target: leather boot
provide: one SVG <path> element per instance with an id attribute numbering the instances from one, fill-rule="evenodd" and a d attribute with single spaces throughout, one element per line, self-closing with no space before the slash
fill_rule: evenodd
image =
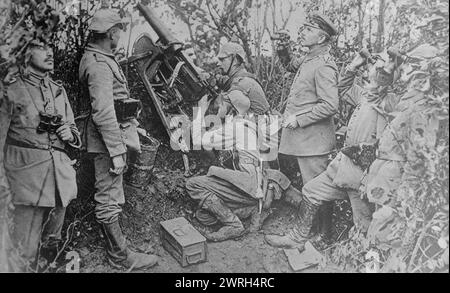
<path id="1" fill-rule="evenodd" d="M 108 261 L 110 265 L 116 268 L 135 269 L 143 269 L 148 268 L 155 265 L 158 261 L 158 257 L 155 255 L 140 253 L 134 251 L 127 247 L 126 239 L 125 239 L 118 221 L 116 221 L 110 224 L 102 224 L 102 229 L 105 236 L 108 257 Z"/>
<path id="2" fill-rule="evenodd" d="M 297 189 L 291 184 L 284 192 L 284 201 L 288 203 L 297 208 L 299 207 L 303 197 L 301 191 L 300 191 Z"/>
<path id="3" fill-rule="evenodd" d="M 225 204 L 221 199 L 214 195 L 210 195 L 204 202 L 202 208 L 209 211 L 214 214 L 217 218 L 224 226 L 220 228 L 217 232 L 205 232 L 204 235 L 207 239 L 213 242 L 217 242 L 222 241 L 229 239 L 233 239 L 243 235 L 244 231 L 244 227 L 242 223 L 239 219 Z"/>
<path id="4" fill-rule="evenodd" d="M 207 226 L 213 226 L 218 223 L 218 221 L 215 215 L 212 214 L 208 211 L 204 209 L 200 208 L 201 209 L 197 209 L 195 213 L 195 217 L 202 225 Z"/>
<path id="5" fill-rule="evenodd" d="M 312 245 L 318 250 L 323 250 L 331 244 L 332 232 L 333 227 L 332 226 L 333 206 L 332 202 L 327 202 L 321 206 L 318 213 L 318 217 L 317 221 L 318 225 L 317 234 L 311 241 Z"/>
<path id="6" fill-rule="evenodd" d="M 311 230 L 313 223 L 315 217 L 318 212 L 320 206 L 312 203 L 306 198 L 303 198 L 300 204 L 298 211 L 296 224 L 294 228 L 285 236 L 272 235 L 266 235 L 265 239 L 268 244 L 275 247 L 291 249 L 298 249 L 303 252 L 305 242 L 309 240 L 313 235 L 311 235 Z"/>
<path id="7" fill-rule="evenodd" d="M 271 212 L 269 211 L 271 210 L 263 209 L 261 213 L 257 210 L 253 213 L 250 219 L 250 221 L 249 232 L 253 233 L 259 231 L 261 228 L 265 220 L 267 219 Z"/>

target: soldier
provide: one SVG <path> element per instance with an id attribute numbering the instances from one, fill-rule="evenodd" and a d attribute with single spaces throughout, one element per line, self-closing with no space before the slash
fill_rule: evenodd
<path id="1" fill-rule="evenodd" d="M 373 218 L 368 231 L 368 239 L 385 243 L 395 240 L 389 236 L 396 222 L 391 220 L 396 216 L 395 208 L 399 203 L 397 197 L 397 190 L 405 180 L 416 180 L 421 174 L 415 174 L 415 170 L 406 167 L 407 162 L 414 162 L 417 158 L 413 146 L 419 140 L 419 144 L 425 143 L 431 150 L 436 144 L 438 123 L 425 111 L 427 107 L 426 102 L 427 98 L 424 92 L 411 86 L 395 107 L 397 114 L 382 134 L 379 142 L 377 158 L 372 164 L 364 181 L 363 191 L 367 194 L 368 201 L 374 203 L 380 208 L 373 214 Z M 414 60 L 417 68 L 421 68 L 419 64 L 425 60 L 436 58 L 433 48 L 426 44 L 418 47 L 408 54 L 408 67 Z M 408 77 L 414 76 L 414 71 Z M 422 52 L 427 52 L 426 56 Z"/>
<path id="2" fill-rule="evenodd" d="M 243 47 L 236 43 L 230 42 L 222 46 L 217 57 L 220 62 L 220 67 L 224 76 L 228 80 L 223 84 L 222 91 L 229 92 L 238 91 L 247 96 L 250 101 L 250 105 L 249 114 L 261 115 L 268 114 L 270 110 L 270 107 L 263 89 L 256 77 L 245 69 L 245 64 L 246 56 Z"/>
<path id="3" fill-rule="evenodd" d="M 103 9 L 96 12 L 89 27 L 91 35 L 79 68 L 79 78 L 86 96 L 90 98 L 90 111 L 86 118 L 82 131 L 82 138 L 89 157 L 94 162 L 96 191 L 94 198 L 96 203 L 95 210 L 96 219 L 101 225 L 105 236 L 108 259 L 109 263 L 115 267 L 142 269 L 155 265 L 158 260 L 157 256 L 134 252 L 127 245 L 118 220 L 122 205 L 125 201 L 123 186 L 123 174 L 126 164 L 126 157 L 127 149 L 138 151 L 140 146 L 137 130 L 136 109 L 132 109 L 126 113 L 122 111 L 120 105 L 126 102 L 130 106 L 136 101 L 130 98 L 127 82 L 121 68 L 114 57 L 113 52 L 117 45 L 125 22 L 116 11 Z"/>
<path id="4" fill-rule="evenodd" d="M 309 49 L 309 53 L 303 58 L 291 58 L 288 48 L 282 45 L 278 52 L 282 64 L 290 71 L 296 73 L 288 98 L 284 114 L 284 128 L 282 132 L 279 153 L 296 158 L 304 185 L 326 169 L 328 161 L 328 155 L 334 150 L 336 143 L 333 115 L 338 111 L 339 100 L 337 84 L 338 80 L 337 66 L 329 53 L 331 38 L 338 33 L 332 22 L 322 15 L 312 14 L 300 32 L 301 45 Z M 320 226 L 320 237 L 328 238 L 331 226 L 331 204 L 323 207 Z"/>
<path id="5" fill-rule="evenodd" d="M 302 190 L 304 197 L 300 205 L 296 226 L 286 236 L 267 236 L 266 238 L 272 246 L 288 248 L 297 248 L 303 251 L 305 242 L 310 239 L 310 234 L 313 220 L 322 204 L 337 199 L 349 199 L 352 207 L 354 223 L 357 228 L 365 234 L 371 221 L 371 210 L 367 200 L 361 199 L 359 191 L 364 172 L 370 164 L 375 148 L 375 142 L 380 136 L 386 125 L 386 119 L 383 107 L 388 96 L 388 88 L 398 76 L 397 71 L 399 63 L 397 58 L 392 58 L 388 61 L 380 60 L 371 68 L 369 74 L 370 82 L 365 89 L 353 83 L 355 76 L 356 69 L 366 62 L 359 54 L 357 56 L 344 72 L 340 85 L 342 92 L 355 95 L 351 100 L 361 102 L 354 112 L 349 122 L 345 142 L 345 147 L 337 155 L 324 172 L 307 183 Z M 323 249 L 322 243 L 313 239 L 312 244 L 318 249 Z"/>
<path id="6" fill-rule="evenodd" d="M 256 147 L 256 124 L 245 117 L 247 112 L 250 108 L 250 100 L 239 91 L 233 91 L 220 102 L 219 114 L 231 114 L 232 120 L 227 119 L 223 127 L 211 131 L 202 138 L 202 146 L 207 149 L 222 149 L 224 145 L 226 149 L 231 149 L 233 153 L 233 160 L 234 170 L 212 166 L 206 176 L 193 177 L 186 182 L 186 187 L 190 197 L 199 202 L 199 208 L 196 212 L 196 217 L 203 225 L 210 226 L 219 222 L 224 225 L 216 232 L 205 233 L 205 237 L 211 241 L 223 241 L 241 236 L 244 232 L 244 227 L 240 219 L 244 219 L 257 214 L 258 210 L 258 201 L 257 197 L 258 181 L 259 153 Z"/>
<path id="7" fill-rule="evenodd" d="M 19 75 L 8 82 L 7 94 L 10 103 L 0 103 L 0 114 L 7 118 L 7 125 L 1 125 L 8 129 L 6 141 L 0 142 L 0 148 L 4 153 L 4 165 L 9 185 L 13 195 L 12 202 L 14 206 L 12 238 L 22 257 L 28 262 L 23 269 L 36 259 L 39 251 L 51 261 L 58 251 L 66 208 L 71 200 L 75 198 L 77 193 L 76 176 L 72 161 L 67 154 L 70 148 L 79 148 L 81 144 L 79 133 L 75 126 L 73 113 L 66 93 L 60 82 L 53 81 L 49 76 L 54 67 L 53 52 L 51 46 L 40 40 L 32 40 L 26 49 L 24 63 Z"/>
<path id="8" fill-rule="evenodd" d="M 238 237 L 244 233 L 244 227 L 240 220 L 252 216 L 253 228 L 258 229 L 262 221 L 258 212 L 258 201 L 256 197 L 259 184 L 258 179 L 260 159 L 259 150 L 257 146 L 257 132 L 255 120 L 251 116 L 269 113 L 269 106 L 262 88 L 254 76 L 247 72 L 244 67 L 245 57 L 244 49 L 236 43 L 226 43 L 221 48 L 217 57 L 223 74 L 228 80 L 224 83 L 225 93 L 216 101 L 219 105 L 218 116 L 222 119 L 233 117 L 232 121 L 228 121 L 223 128 L 217 129 L 207 135 L 212 140 L 202 141 L 202 146 L 207 149 L 223 150 L 223 145 L 228 146 L 227 150 L 232 153 L 234 170 L 215 167 L 209 169 L 208 175 L 191 178 L 186 184 L 187 190 L 192 198 L 199 201 L 199 208 L 196 213 L 197 220 L 206 225 L 211 225 L 219 221 L 224 225 L 219 231 L 205 235 L 210 241 L 221 241 Z M 241 131 L 241 135 L 237 134 Z"/>

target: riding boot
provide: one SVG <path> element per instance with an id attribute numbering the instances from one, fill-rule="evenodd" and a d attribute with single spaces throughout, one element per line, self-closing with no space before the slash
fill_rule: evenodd
<path id="1" fill-rule="evenodd" d="M 104 234 L 106 240 L 106 244 L 108 259 L 109 264 L 115 268 L 136 269 L 143 269 L 148 268 L 155 265 L 158 261 L 158 257 L 155 255 L 140 253 L 134 251 L 128 248 L 126 241 L 118 221 L 108 224 L 102 224 L 102 231 Z"/>
<path id="2" fill-rule="evenodd" d="M 223 225 L 217 232 L 205 232 L 205 237 L 209 240 L 215 242 L 223 241 L 229 239 L 233 239 L 243 235 L 244 231 L 244 227 L 242 223 L 239 219 L 225 204 L 221 199 L 216 196 L 212 194 L 206 198 L 203 204 L 202 208 L 214 214 L 217 218 Z"/>
<path id="3" fill-rule="evenodd" d="M 314 235 L 311 235 L 311 230 L 313 223 L 313 221 L 318 212 L 320 206 L 312 203 L 306 198 L 303 198 L 300 204 L 297 215 L 297 219 L 295 227 L 285 236 L 271 235 L 266 235 L 265 239 L 268 244 L 275 247 L 284 248 L 288 248 L 292 249 L 296 248 L 303 252 L 305 242 L 310 239 Z"/>
<path id="4" fill-rule="evenodd" d="M 331 242 L 332 234 L 332 228 L 333 230 L 332 224 L 333 206 L 332 202 L 327 202 L 320 207 L 318 214 L 317 221 L 318 225 L 317 234 L 312 240 L 311 242 L 317 250 L 322 250 L 329 246 Z"/>

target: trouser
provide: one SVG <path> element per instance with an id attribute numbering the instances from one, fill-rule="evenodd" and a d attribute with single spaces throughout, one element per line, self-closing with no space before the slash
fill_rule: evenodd
<path id="1" fill-rule="evenodd" d="M 99 223 L 108 224 L 112 223 L 118 220 L 119 215 L 122 211 L 121 205 L 125 204 L 125 199 L 123 187 L 123 175 L 112 175 L 109 171 L 113 166 L 111 158 L 108 154 L 90 154 L 90 157 L 94 160 L 95 176 L 95 187 L 96 191 L 94 195 L 95 207 L 95 214 L 96 218 Z"/>
<path id="2" fill-rule="evenodd" d="M 222 179 L 212 176 L 199 176 L 190 178 L 186 183 L 186 187 L 189 195 L 192 199 L 199 201 L 199 211 L 196 212 L 197 219 L 202 223 L 206 225 L 217 222 L 216 216 L 209 211 L 204 210 L 202 207 L 205 200 L 212 195 L 217 196 L 223 203 L 227 207 L 237 216 L 241 219 L 244 219 L 252 215 L 253 212 L 257 211 L 257 201 L 244 193 L 232 184 Z"/>
<path id="3" fill-rule="evenodd" d="M 348 198 L 351 204 L 352 208 L 354 223 L 357 228 L 366 233 L 372 218 L 372 212 L 368 201 L 364 199 L 361 199 L 360 194 L 358 190 L 340 188 L 333 183 L 333 179 L 327 171 L 326 171 L 321 174 L 310 181 L 303 187 L 302 192 L 305 197 L 308 198 L 311 203 L 319 205 L 335 200 Z"/>
<path id="4" fill-rule="evenodd" d="M 30 263 L 34 261 L 38 254 L 39 247 L 52 248 L 57 247 L 58 242 L 61 240 L 61 232 L 64 220 L 66 208 L 61 206 L 55 207 L 42 207 L 19 205 L 15 205 L 15 208 L 13 212 L 13 224 L 12 239 L 18 249 L 22 257 Z"/>

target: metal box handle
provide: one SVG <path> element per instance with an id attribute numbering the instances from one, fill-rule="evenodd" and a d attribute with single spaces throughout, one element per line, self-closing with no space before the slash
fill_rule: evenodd
<path id="1" fill-rule="evenodd" d="M 194 264 L 198 262 L 202 259 L 202 250 L 200 250 L 198 251 L 193 253 L 189 255 L 186 255 L 186 260 L 188 264 Z M 199 258 L 193 261 L 191 261 L 191 257 L 192 258 L 196 256 L 199 256 Z"/>
<path id="2" fill-rule="evenodd" d="M 173 232 L 176 236 L 183 236 L 187 235 L 185 233 L 181 228 L 176 228 L 178 229 L 174 229 Z"/>

